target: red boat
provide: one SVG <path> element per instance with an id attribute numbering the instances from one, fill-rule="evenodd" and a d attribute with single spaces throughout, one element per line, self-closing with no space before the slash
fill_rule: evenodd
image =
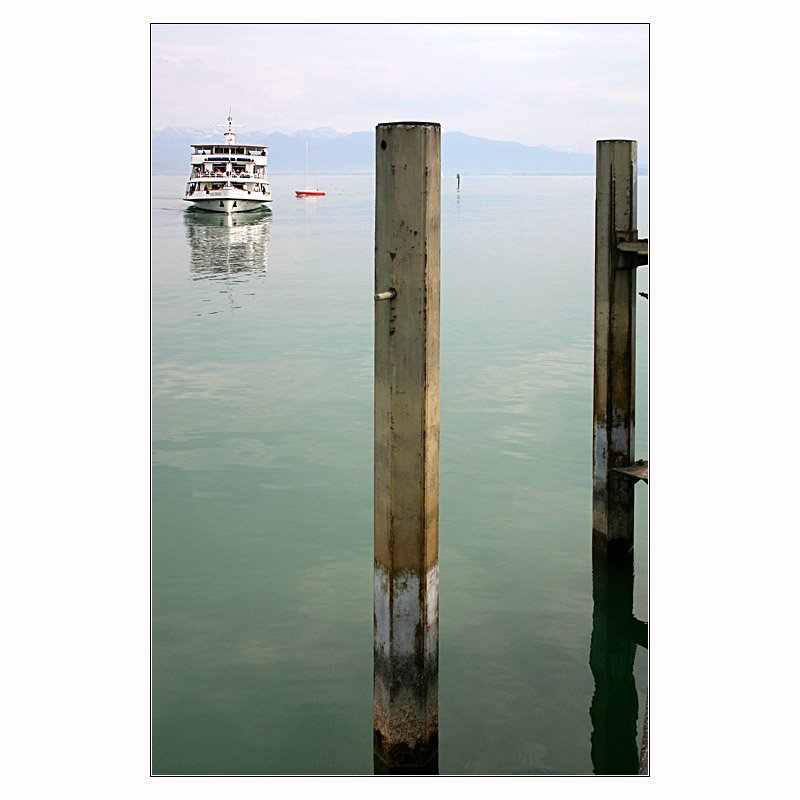
<path id="1" fill-rule="evenodd" d="M 307 197 L 324 196 L 325 192 L 318 188 L 312 188 L 308 187 L 308 142 L 306 142 L 306 188 L 304 189 L 296 190 L 296 197 Z"/>

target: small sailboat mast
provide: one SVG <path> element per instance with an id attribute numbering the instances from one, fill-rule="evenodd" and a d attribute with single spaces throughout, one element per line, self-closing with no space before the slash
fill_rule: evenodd
<path id="1" fill-rule="evenodd" d="M 325 192 L 318 188 L 311 188 L 309 185 L 308 158 L 309 148 L 309 144 L 306 140 L 306 153 L 305 176 L 305 188 L 300 190 L 296 190 L 296 196 L 299 197 L 320 196 L 324 196 Z"/>

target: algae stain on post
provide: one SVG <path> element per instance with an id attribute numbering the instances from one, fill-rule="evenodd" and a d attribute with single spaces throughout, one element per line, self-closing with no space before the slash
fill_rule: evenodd
<path id="1" fill-rule="evenodd" d="M 438 539 L 439 480 L 439 346 L 441 137 L 439 124 L 420 122 L 381 123 L 376 129 L 375 301 L 374 643 L 374 747 L 376 756 L 389 766 L 414 766 L 429 763 L 438 751 L 438 620 L 439 598 Z"/>

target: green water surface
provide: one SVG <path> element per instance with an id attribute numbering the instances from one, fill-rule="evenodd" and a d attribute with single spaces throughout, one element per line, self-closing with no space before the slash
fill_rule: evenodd
<path id="1" fill-rule="evenodd" d="M 185 210 L 182 176 L 152 178 L 152 764 L 154 774 L 372 774 L 372 551 L 374 175 L 330 175 L 319 179 L 328 193 L 323 199 L 295 199 L 297 176 L 273 176 L 274 212 L 221 216 Z M 594 177 L 582 176 L 461 176 L 444 176 L 442 201 L 439 771 L 443 774 L 584 774 L 635 770 L 647 689 L 647 651 L 635 646 L 609 657 L 597 689 L 589 658 L 593 627 L 591 504 Z M 647 620 L 647 487 L 638 483 L 633 594 L 612 614 Z M 637 457 L 647 458 L 647 300 L 638 298 Z M 647 237 L 647 178 L 639 177 L 639 232 Z M 604 623 L 594 608 L 596 662 Z M 638 270 L 639 289 L 647 292 L 648 268 Z"/>

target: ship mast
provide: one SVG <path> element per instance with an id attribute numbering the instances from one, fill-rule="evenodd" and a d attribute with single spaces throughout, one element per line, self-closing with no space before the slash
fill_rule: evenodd
<path id="1" fill-rule="evenodd" d="M 224 141 L 226 145 L 231 145 L 235 144 L 235 138 L 236 134 L 233 130 L 234 127 L 244 127 L 241 125 L 233 125 L 232 120 L 231 109 L 229 106 L 229 113 L 227 119 L 228 128 L 224 133 Z M 224 126 L 216 125 L 219 130 Z"/>

